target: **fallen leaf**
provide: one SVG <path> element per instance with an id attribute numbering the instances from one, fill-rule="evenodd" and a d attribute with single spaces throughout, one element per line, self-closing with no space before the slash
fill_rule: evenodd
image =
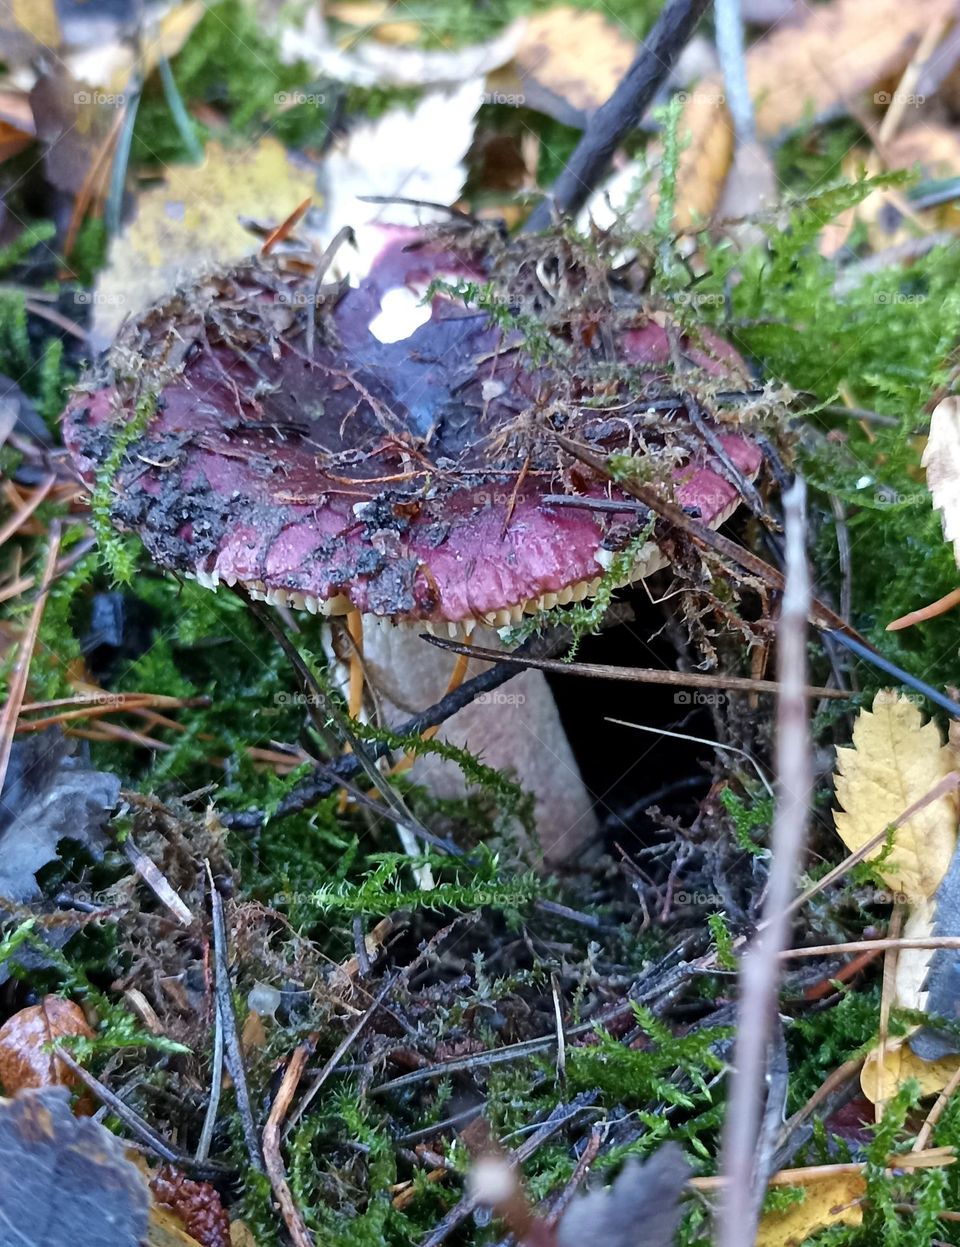
<path id="1" fill-rule="evenodd" d="M 797 19 L 784 21 L 752 45 L 746 56 L 748 84 L 754 104 L 757 135 L 761 141 L 776 139 L 813 117 L 820 120 L 841 113 L 873 93 L 884 103 L 880 85 L 898 79 L 929 25 L 953 13 L 953 0 L 929 0 L 922 8 L 892 0 L 837 0 L 816 6 L 797 5 Z M 687 92 L 679 133 L 692 135 L 687 150 L 681 154 L 678 177 L 677 224 L 679 229 L 709 219 L 717 209 L 733 158 L 732 137 L 723 133 L 729 129 L 723 81 L 718 77 L 706 77 Z M 765 170 L 757 193 L 769 198 L 776 183 Z M 830 245 L 841 245 L 847 234 L 834 230 Z M 739 202 L 746 202 L 741 187 L 733 188 Z"/>
<path id="2" fill-rule="evenodd" d="M 878 252 L 904 244 L 916 236 L 917 227 L 933 229 L 957 228 L 960 223 L 960 209 L 950 202 L 921 211 L 914 209 L 901 191 L 881 188 L 873 191 L 860 203 L 827 224 L 820 237 L 819 250 L 824 256 L 833 257 L 848 240 L 854 225 L 859 221 L 865 225 L 870 251 Z M 844 176 L 853 181 L 863 168 L 872 173 L 887 169 L 916 169 L 922 179 L 933 181 L 952 178 L 960 171 L 960 139 L 954 129 L 928 120 L 901 131 L 883 145 L 881 161 L 877 152 L 861 147 L 851 149 L 843 159 L 841 168 Z"/>
<path id="3" fill-rule="evenodd" d="M 87 769 L 79 758 L 70 756 L 68 740 L 55 728 L 14 743 L 0 801 L 0 898 L 21 902 L 41 895 L 34 874 L 57 856 L 57 843 L 62 839 L 77 840 L 97 857 L 107 842 L 103 827 L 119 798 L 120 782 L 114 774 Z"/>
<path id="4" fill-rule="evenodd" d="M 838 1173 L 815 1178 L 804 1184 L 805 1199 L 780 1211 L 763 1214 L 758 1226 L 755 1247 L 798 1247 L 819 1230 L 830 1225 L 860 1226 L 863 1215 L 860 1201 L 867 1191 L 864 1177 L 856 1173 Z"/>
<path id="5" fill-rule="evenodd" d="M 637 43 L 619 26 L 599 12 L 563 6 L 530 16 L 510 67 L 517 75 L 518 87 L 524 105 L 553 117 L 565 124 L 582 128 L 588 116 L 611 95 L 635 56 Z M 489 85 L 494 90 L 501 88 L 509 94 L 510 83 L 493 76 Z"/>
<path id="6" fill-rule="evenodd" d="M 95 1036 L 78 1004 L 54 995 L 47 995 L 40 1004 L 23 1008 L 6 1020 L 0 1028 L 0 1086 L 5 1094 L 12 1095 L 24 1089 L 61 1085 L 74 1086 L 77 1079 L 50 1049 L 51 1043 L 63 1037 L 83 1037 L 91 1039 Z"/>
<path id="7" fill-rule="evenodd" d="M 916 1080 L 920 1087 L 921 1095 L 925 1097 L 935 1095 L 945 1087 L 960 1065 L 960 1057 L 951 1055 L 934 1061 L 926 1061 L 913 1052 L 905 1036 L 889 1038 L 884 1048 L 881 1068 L 879 1045 L 869 1053 L 861 1071 L 861 1090 L 872 1103 L 889 1100 L 899 1087 L 909 1080 Z"/>
<path id="8" fill-rule="evenodd" d="M 44 169 L 50 184 L 75 196 L 84 184 L 92 162 L 101 154 L 116 117 L 117 110 L 124 107 L 123 93 L 113 94 L 87 89 L 70 74 L 63 62 L 57 61 L 39 74 L 30 94 L 37 138 L 43 149 Z"/>
<path id="9" fill-rule="evenodd" d="M 799 23 L 783 23 L 753 45 L 747 57 L 748 82 L 755 105 L 758 136 L 774 139 L 809 118 L 820 119 L 841 111 L 888 80 L 900 77 L 927 28 L 954 15 L 954 0 L 925 0 L 922 5 L 903 4 L 901 0 L 835 0 L 831 3 L 802 7 Z"/>
<path id="10" fill-rule="evenodd" d="M 312 175 L 296 167 L 279 141 L 267 137 L 251 148 L 229 149 L 215 143 L 208 144 L 203 164 L 171 166 L 166 183 L 145 191 L 139 196 L 135 218 L 113 242 L 92 298 L 94 307 L 92 335 L 99 348 L 108 345 L 125 316 L 137 313 L 186 279 L 194 279 L 202 267 L 233 262 L 256 250 L 257 242 L 239 219 L 241 215 L 279 222 L 316 189 Z"/>
<path id="11" fill-rule="evenodd" d="M 888 168 L 918 168 L 924 178 L 933 180 L 954 177 L 960 172 L 960 136 L 954 127 L 928 120 L 903 129 L 884 145 L 884 158 Z"/>
<path id="12" fill-rule="evenodd" d="M 686 92 L 677 132 L 679 138 L 685 145 L 681 153 L 676 185 L 675 225 L 679 230 L 703 223 L 710 218 L 722 195 L 733 158 L 735 143 L 732 124 L 720 88 L 712 89 L 708 85 Z"/>
<path id="13" fill-rule="evenodd" d="M 927 978 L 933 955 L 933 950 L 920 948 L 904 948 L 897 952 L 895 979 L 895 1000 L 898 1007 L 907 1010 L 923 1011 L 927 1004 Z M 937 905 L 934 897 L 918 899 L 912 906 L 905 920 L 901 934 L 904 940 L 927 938 L 933 934 Z"/>
<path id="14" fill-rule="evenodd" d="M 188 1234 L 180 1218 L 166 1209 L 153 1204 L 150 1210 L 145 1247 L 201 1247 L 197 1240 Z"/>
<path id="15" fill-rule="evenodd" d="M 148 1223 L 149 1189 L 135 1166 L 125 1158 L 120 1140 L 90 1118 L 76 1118 L 70 1112 L 68 1091 L 60 1086 L 28 1091 L 0 1103 L 0 1220 L 3 1243 L 45 1247 L 76 1247 L 80 1241 L 102 1247 L 132 1247 L 142 1241 Z"/>
<path id="16" fill-rule="evenodd" d="M 665 1143 L 642 1164 L 634 1158 L 629 1159 L 611 1187 L 596 1189 L 574 1200 L 561 1219 L 557 1228 L 557 1247 L 578 1247 L 586 1241 L 602 1243 L 606 1247 L 634 1247 L 638 1240 L 638 1227 L 642 1227 L 643 1247 L 672 1247 L 681 1217 L 681 1197 L 689 1175 L 689 1167 L 678 1143 Z"/>
<path id="17" fill-rule="evenodd" d="M 836 797 L 842 809 L 835 814 L 836 829 L 847 848 L 853 852 L 883 831 L 896 817 L 930 791 L 952 768 L 952 756 L 933 720 L 924 724 L 920 709 L 907 698 L 885 689 L 876 694 L 872 711 L 861 710 L 853 729 L 853 747 L 837 749 Z M 875 868 L 890 888 L 912 903 L 933 896 L 949 866 L 957 843 L 957 804 L 953 793 L 937 798 L 896 831 L 892 849 Z M 866 860 L 876 859 L 885 851 L 882 844 Z"/>
<path id="18" fill-rule="evenodd" d="M 926 471 L 927 484 L 933 499 L 934 508 L 940 511 L 944 538 L 953 543 L 955 558 L 960 567 L 960 398 L 950 397 L 942 400 L 932 412 L 928 439 L 920 462 Z"/>

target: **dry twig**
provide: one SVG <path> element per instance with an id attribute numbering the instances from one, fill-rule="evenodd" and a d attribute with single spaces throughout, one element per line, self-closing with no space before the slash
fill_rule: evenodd
<path id="1" fill-rule="evenodd" d="M 778 794 L 772 836 L 772 859 L 764 911 L 764 927 L 743 959 L 741 973 L 741 1002 L 733 1062 L 734 1069 L 723 1139 L 723 1171 L 728 1179 L 718 1227 L 719 1247 L 737 1247 L 753 1238 L 763 1191 L 755 1182 L 755 1158 L 762 1111 L 764 1073 L 773 1017 L 776 1007 L 780 956 L 789 929 L 787 913 L 805 839 L 813 782 L 805 693 L 807 624 L 811 598 L 805 546 L 805 490 L 799 479 L 785 495 L 786 573 L 778 632 L 778 675 L 781 687 L 777 710 L 777 760 Z"/>

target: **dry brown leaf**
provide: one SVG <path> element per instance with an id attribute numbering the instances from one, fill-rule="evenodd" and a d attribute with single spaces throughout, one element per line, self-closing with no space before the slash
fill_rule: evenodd
<path id="1" fill-rule="evenodd" d="M 878 252 L 904 244 L 916 237 L 917 229 L 947 229 L 960 227 L 960 210 L 953 204 L 945 204 L 920 212 L 915 211 L 899 190 L 879 189 L 873 191 L 859 204 L 827 224 L 820 236 L 819 251 L 827 258 L 834 256 L 847 241 L 855 223 L 865 223 L 871 252 Z M 864 167 L 871 174 L 883 169 L 918 169 L 922 178 L 933 180 L 954 177 L 960 170 L 960 138 L 954 129 L 934 122 L 922 122 L 902 131 L 882 145 L 882 162 L 877 152 L 858 147 L 847 153 L 841 165 L 844 176 L 853 180 Z"/>
<path id="2" fill-rule="evenodd" d="M 112 244 L 92 298 L 94 305 L 93 338 L 100 347 L 109 344 L 125 316 L 137 313 L 188 277 L 193 278 L 204 266 L 233 262 L 256 250 L 257 242 L 240 221 L 241 215 L 278 223 L 316 190 L 312 175 L 294 166 L 282 144 L 268 136 L 251 148 L 228 149 L 215 143 L 208 144 L 203 164 L 172 166 L 165 184 L 146 190 L 139 198 L 135 219 Z"/>
<path id="3" fill-rule="evenodd" d="M 814 1178 L 804 1185 L 805 1197 L 803 1201 L 778 1212 L 770 1212 L 763 1215 L 758 1226 L 755 1247 L 798 1247 L 819 1230 L 830 1225 L 858 1226 L 862 1223 L 863 1215 L 860 1201 L 866 1192 L 865 1178 L 859 1173 L 837 1173 Z"/>
<path id="4" fill-rule="evenodd" d="M 636 43 L 624 30 L 599 12 L 561 6 L 531 16 L 512 64 L 518 73 L 525 104 L 570 125 L 582 126 L 587 116 L 610 96 L 632 61 L 636 51 Z"/>
<path id="5" fill-rule="evenodd" d="M 885 689 L 876 695 L 872 711 L 861 710 L 853 730 L 853 747 L 837 749 L 836 797 L 842 809 L 835 814 L 836 829 L 849 850 L 854 851 L 883 831 L 897 816 L 928 793 L 952 768 L 952 755 L 934 721 L 924 723 L 920 710 L 907 698 Z M 896 831 L 892 850 L 876 868 L 889 887 L 912 903 L 933 896 L 949 866 L 957 842 L 957 804 L 951 792 L 932 802 Z M 876 859 L 883 851 L 883 845 L 867 857 Z"/>
<path id="6" fill-rule="evenodd" d="M 872 1103 L 889 1100 L 907 1080 L 916 1080 L 924 1097 L 935 1095 L 945 1087 L 960 1065 L 960 1056 L 949 1056 L 937 1061 L 926 1062 L 914 1053 L 907 1042 L 907 1036 L 900 1036 L 888 1040 L 884 1048 L 884 1060 L 881 1068 L 879 1045 L 868 1054 L 861 1071 L 861 1090 Z"/>
<path id="7" fill-rule="evenodd" d="M 960 567 L 960 398 L 950 397 L 941 401 L 932 413 L 928 440 L 920 462 L 926 471 L 927 484 L 933 499 L 934 508 L 940 511 L 944 538 L 953 543 L 955 558 Z"/>
<path id="8" fill-rule="evenodd" d="M 23 1089 L 75 1084 L 75 1077 L 50 1049 L 51 1042 L 64 1037 L 82 1037 L 93 1039 L 94 1035 L 79 1005 L 55 995 L 47 995 L 40 1004 L 23 1008 L 6 1020 L 0 1028 L 0 1086 L 6 1095 L 13 1095 Z"/>
<path id="9" fill-rule="evenodd" d="M 760 137 L 772 138 L 799 125 L 808 115 L 818 118 L 828 116 L 889 80 L 895 80 L 907 65 L 923 34 L 935 23 L 952 18 L 955 0 L 924 0 L 924 4 L 911 4 L 898 0 L 836 0 L 826 5 L 804 6 L 799 24 L 783 23 L 753 46 L 747 57 L 748 79 Z"/>
<path id="10" fill-rule="evenodd" d="M 747 56 L 748 85 L 755 105 L 757 134 L 761 140 L 773 139 L 801 124 L 808 116 L 821 117 L 840 112 L 882 84 L 899 78 L 927 27 L 952 11 L 952 0 L 927 0 L 923 7 L 903 4 L 898 0 L 837 0 L 819 6 L 798 6 L 797 21 L 785 21 L 753 45 Z M 720 79 L 705 79 L 688 92 L 680 122 L 680 134 L 692 136 L 687 150 L 681 156 L 677 195 L 677 226 L 683 228 L 709 219 L 717 209 L 733 162 L 734 144 Z M 850 213 L 846 230 L 834 230 L 828 244 L 835 248 L 844 242 L 854 217 Z M 767 171 L 757 192 L 769 199 L 776 184 Z M 723 216 L 739 215 L 725 206 Z"/>
<path id="11" fill-rule="evenodd" d="M 37 137 L 44 151 L 43 159 L 46 176 L 52 185 L 73 195 L 77 194 L 84 185 L 93 162 L 101 157 L 109 134 L 113 132 L 118 110 L 124 107 L 124 95 L 88 90 L 70 74 L 64 63 L 56 61 L 40 72 L 29 95 Z"/>
<path id="12" fill-rule="evenodd" d="M 931 120 L 905 128 L 884 145 L 883 153 L 887 166 L 891 168 L 912 168 L 918 165 L 923 177 L 930 179 L 954 178 L 960 171 L 960 135 L 955 128 Z"/>

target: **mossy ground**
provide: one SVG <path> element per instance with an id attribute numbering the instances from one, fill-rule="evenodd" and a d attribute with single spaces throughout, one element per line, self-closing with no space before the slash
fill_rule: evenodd
<path id="1" fill-rule="evenodd" d="M 351 1019 L 328 974 L 353 953 L 352 919 L 394 918 L 388 961 L 400 970 L 414 959 L 418 942 L 480 906 L 478 921 L 457 926 L 431 972 L 398 989 L 395 1006 L 435 1062 L 552 1032 L 552 974 L 571 1007 L 570 1023 L 620 1001 L 658 958 L 683 942 L 688 958 L 717 945 L 722 966 L 756 899 L 740 892 L 739 909 L 713 919 L 716 874 L 762 882 L 770 806 L 748 773 L 730 768 L 725 793 L 693 841 L 674 829 L 647 865 L 660 886 L 681 846 L 687 863 L 678 882 L 709 898 L 649 923 L 623 870 L 610 859 L 562 881 L 538 881 L 513 862 L 507 841 L 456 866 L 432 856 L 439 892 L 417 895 L 388 823 L 343 811 L 337 795 L 251 835 L 208 836 L 201 800 L 186 808 L 176 802 L 212 783 L 219 810 L 273 809 L 296 780 L 259 763 L 250 751 L 297 740 L 305 730 L 291 670 L 238 599 L 163 575 L 125 543 L 127 614 L 140 631 L 101 674 L 106 688 L 208 698 L 210 704 L 177 711 L 178 730 L 159 729 L 160 750 L 104 740 L 89 743 L 93 762 L 176 810 L 160 829 L 136 814 L 140 846 L 173 853 L 186 873 L 214 845 L 235 872 L 236 1005 L 241 1018 L 257 981 L 296 983 L 250 1056 L 250 1080 L 258 1104 L 269 1101 L 277 1065 L 310 1036 L 321 1062 L 333 1049 Z M 820 226 L 863 193 L 835 185 L 852 128 L 840 121 L 779 150 L 780 173 L 799 195 L 788 226 L 772 225 L 769 246 L 739 256 L 728 243 L 708 244 L 699 301 L 758 371 L 803 393 L 798 458 L 811 487 L 818 589 L 836 599 L 840 579 L 833 498 L 843 503 L 853 548 L 853 622 L 892 658 L 934 684 L 956 679 L 957 631 L 953 615 L 891 637 L 885 622 L 954 588 L 957 568 L 924 492 L 917 456 L 932 397 L 949 381 L 960 339 L 960 248 L 934 248 L 908 267 L 877 272 L 840 297 L 836 268 L 813 247 Z M 564 1186 L 577 1162 L 570 1144 L 605 1119 L 612 1139 L 594 1167 L 609 1172 L 630 1152 L 647 1154 L 668 1136 L 681 1140 L 700 1173 L 714 1172 L 732 979 L 711 973 L 694 978 L 666 1019 L 642 1008 L 568 1053 L 562 1082 L 550 1051 L 482 1068 L 469 1094 L 483 1093 L 494 1133 L 514 1143 L 558 1104 L 584 1091 L 596 1094 L 575 1129 L 544 1145 L 524 1169 L 531 1196 L 539 1201 Z M 417 1132 L 462 1110 L 468 1093 L 458 1078 L 428 1079 L 390 1096 L 371 1095 L 369 1079 L 405 1046 L 400 1023 L 365 1035 L 290 1138 L 287 1159 L 293 1197 L 324 1244 L 418 1243 L 458 1198 L 467 1152 L 455 1141 L 445 1156 L 455 1172 L 435 1182 L 411 1158 Z M 44 875 L 45 889 L 125 896 L 119 923 L 86 926 L 44 970 L 31 970 L 4 998 L 8 1009 L 47 989 L 87 1000 L 102 1021 L 93 1069 L 112 1051 L 111 1079 L 141 1073 L 134 1099 L 144 1115 L 173 1129 L 195 1131 L 209 1077 L 207 1042 L 198 1018 L 191 1057 L 164 1052 L 123 1004 L 115 983 L 163 971 L 188 976 L 199 949 L 167 935 L 147 952 L 159 920 L 148 899 L 125 887 L 129 867 L 117 850 L 95 866 L 70 851 Z M 172 66 L 184 99 L 214 104 L 245 137 L 266 129 L 293 146 L 319 144 L 316 109 L 275 114 L 275 82 L 261 92 L 255 62 L 266 57 L 291 88 L 303 89 L 302 70 L 280 69 L 271 39 L 243 5 L 229 0 L 211 9 Z M 831 1229 L 819 1241 L 862 1247 L 960 1241 L 960 1229 L 934 1215 L 960 1201 L 957 1167 L 892 1180 L 882 1169 L 889 1152 L 909 1146 L 916 1119 L 908 1088 L 871 1143 L 867 1215 L 862 1229 Z M 878 977 L 869 974 L 814 1008 L 804 1001 L 802 976 L 788 975 L 783 1002 L 792 1075 L 787 1111 L 797 1110 L 833 1069 L 870 1041 L 878 1026 Z M 117 588 L 97 551 L 85 555 L 51 590 L 30 672 L 32 700 L 70 696 L 95 596 Z M 51 429 L 81 362 L 13 293 L 0 294 L 0 372 L 18 377 Z M 540 2 L 440 0 L 412 9 L 426 20 L 428 42 L 482 37 Z M 149 86 L 138 117 L 131 159 L 141 167 L 186 156 L 160 90 Z M 54 232 L 41 222 L 0 258 L 5 279 L 57 282 L 42 245 Z M 850 937 L 881 916 L 849 903 L 853 882 L 807 915 L 813 934 Z M 266 1181 L 251 1175 L 229 1190 L 262 1246 L 282 1240 Z M 490 835 L 490 801 L 438 809 L 414 792 L 410 799 L 477 842 Z M 91 222 L 73 261 L 82 281 L 90 279 L 103 256 L 103 227 Z M 844 1145 L 820 1129 L 792 1163 L 842 1158 Z M 245 1168 L 239 1126 L 229 1097 L 219 1151 Z M 827 411 L 841 394 L 891 420 L 868 425 Z M 955 1098 L 936 1126 L 932 1144 L 960 1144 L 960 1101 Z M 384 108 L 392 94 L 349 90 L 340 103 L 349 113 Z M 708 1242 L 706 1211 L 694 1204 L 684 1224 L 684 1244 Z M 623 0 L 614 13 L 641 34 L 652 6 Z M 567 151 L 576 137 L 532 115 L 526 121 L 551 133 L 546 152 Z M 467 1222 L 461 1241 L 494 1242 L 500 1236 L 483 1218 Z M 297 643 L 307 656 L 323 653 L 317 623 L 306 619 Z M 592 926 L 537 908 L 538 899 L 566 902 Z M 25 568 L 36 571 L 44 556 L 43 536 L 24 543 Z M 25 597 L 4 606 L 11 627 L 22 624 L 32 603 Z M 818 725 L 823 742 L 849 734 L 849 719 Z M 33 939 L 30 929 L 13 923 L 1 952 Z M 817 851 L 836 860 L 839 846 L 820 837 Z M 873 672 L 859 670 L 865 697 L 877 685 Z M 12 473 L 19 456 L 5 449 L 2 467 Z M 59 515 L 52 503 L 37 513 L 44 524 Z M 412 1178 L 410 1198 L 393 1184 Z M 201 912 L 201 890 L 186 899 Z"/>

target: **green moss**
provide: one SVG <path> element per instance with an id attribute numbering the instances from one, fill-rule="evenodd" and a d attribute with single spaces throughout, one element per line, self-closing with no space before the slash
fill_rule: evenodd
<path id="1" fill-rule="evenodd" d="M 515 877 L 506 882 L 498 877 L 496 859 L 488 854 L 478 854 L 479 862 L 459 863 L 452 869 L 449 859 L 430 856 L 415 860 L 401 853 L 369 854 L 366 860 L 374 867 L 358 885 L 340 881 L 324 885 L 315 890 L 309 902 L 319 915 L 332 913 L 384 915 L 403 909 L 443 909 L 468 911 L 488 907 L 513 911 L 525 907 L 541 893 L 543 887 L 532 875 Z M 427 891 L 402 886 L 400 877 L 417 864 L 430 865 L 437 877 L 436 887 Z"/>
<path id="2" fill-rule="evenodd" d="M 98 472 L 91 500 L 91 515 L 101 554 L 114 582 L 118 584 L 130 584 L 138 565 L 139 540 L 130 536 L 119 534 L 113 525 L 113 505 L 116 478 L 133 443 L 139 439 L 156 410 L 156 394 L 147 393 L 138 400 L 133 417 L 121 428 L 116 431 L 110 450 Z"/>
<path id="3" fill-rule="evenodd" d="M 755 794 L 748 805 L 730 786 L 725 786 L 720 791 L 719 795 L 721 803 L 732 820 L 735 839 L 740 848 L 756 857 L 763 857 L 767 855 L 767 850 L 757 843 L 759 832 L 766 833 L 772 824 L 774 809 L 774 798 L 767 793 Z"/>
<path id="4" fill-rule="evenodd" d="M 716 951 L 717 965 L 724 970 L 735 970 L 738 964 L 734 949 L 734 937 L 727 924 L 725 916 L 718 912 L 708 915 L 707 921 L 714 947 Z"/>
<path id="5" fill-rule="evenodd" d="M 217 111 L 226 121 L 227 133 L 216 136 L 231 141 L 268 129 L 273 137 L 291 148 L 320 147 L 327 141 L 327 123 L 336 97 L 332 85 L 314 82 L 301 64 L 284 65 L 279 58 L 277 38 L 256 13 L 255 7 L 240 0 L 220 0 L 209 8 L 170 67 L 177 87 L 189 114 L 199 103 Z M 190 153 L 172 118 L 158 74 L 146 85 L 136 120 L 130 160 L 141 167 L 187 160 Z M 207 127 L 194 123 L 201 141 L 213 133 Z"/>
<path id="6" fill-rule="evenodd" d="M 822 1083 L 826 1072 L 836 1068 L 872 1043 L 877 1031 L 880 1000 L 880 987 L 874 985 L 843 994 L 838 1002 L 827 1010 L 794 1019 L 787 1031 L 787 1040 L 791 1072 L 788 1112 L 797 1111 Z"/>
<path id="7" fill-rule="evenodd" d="M 935 248 L 906 268 L 864 274 L 848 288 L 837 289 L 837 267 L 817 253 L 814 242 L 827 219 L 865 197 L 871 181 L 828 187 L 795 204 L 786 227 L 770 228 L 770 248 L 737 255 L 724 243 L 707 249 L 711 271 L 697 290 L 716 297 L 698 302 L 765 377 L 808 394 L 808 432 L 799 449 L 800 464 L 823 510 L 818 526 L 818 588 L 835 599 L 841 575 L 829 495 L 843 501 L 853 552 L 853 623 L 891 659 L 933 683 L 947 683 L 955 676 L 955 622 L 951 615 L 900 633 L 885 633 L 886 622 L 949 591 L 956 585 L 956 565 L 931 506 L 919 461 L 930 398 L 947 380 L 960 336 L 960 255 L 955 247 Z M 867 426 L 824 411 L 841 394 L 892 422 Z M 881 683 L 868 669 L 860 668 L 869 689 Z"/>

